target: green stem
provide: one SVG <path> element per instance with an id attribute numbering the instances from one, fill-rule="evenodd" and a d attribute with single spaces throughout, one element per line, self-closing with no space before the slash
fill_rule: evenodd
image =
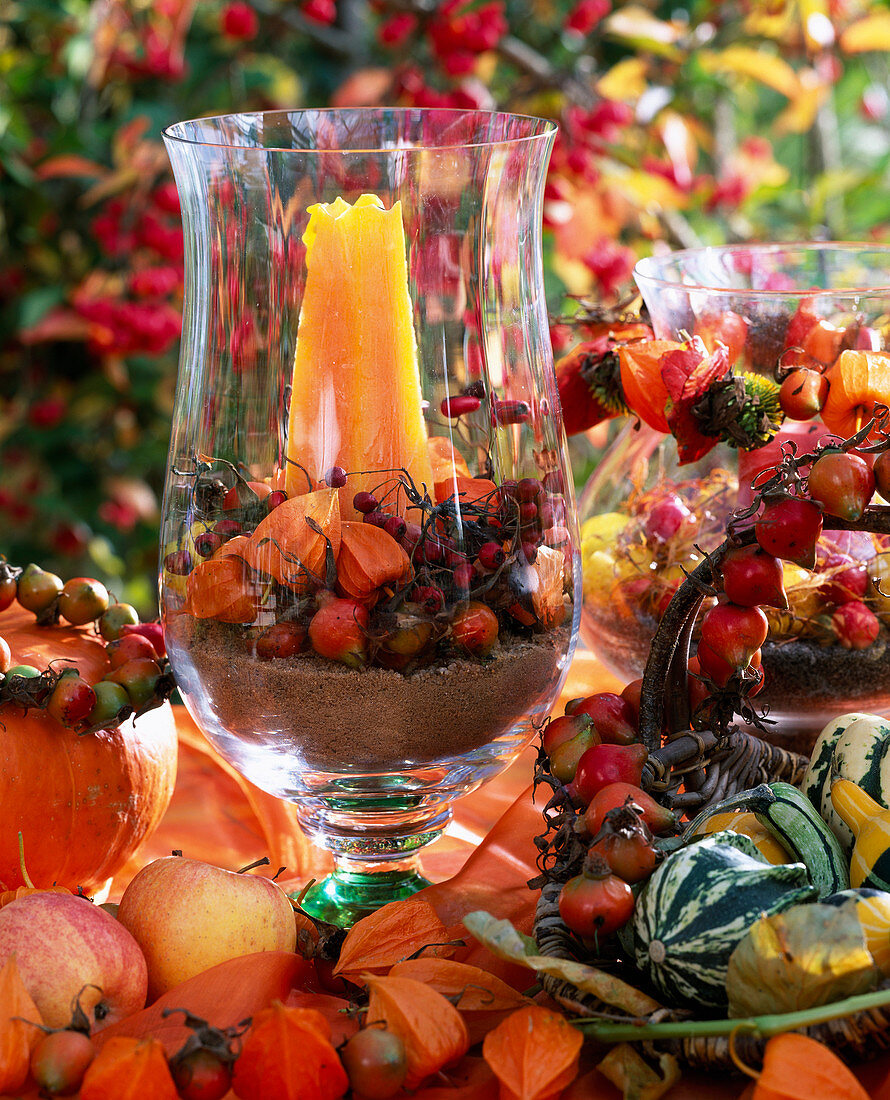
<path id="1" fill-rule="evenodd" d="M 810 1026 L 872 1008 L 890 1005 L 890 987 L 870 993 L 856 996 L 834 1003 L 791 1013 L 767 1015 L 748 1018 L 658 1023 L 653 1024 L 613 1023 L 591 1019 L 577 1019 L 572 1022 L 586 1034 L 602 1042 L 622 1042 L 646 1040 L 663 1040 L 701 1036 L 727 1036 L 738 1030 L 756 1032 L 764 1039 L 783 1032 Z"/>

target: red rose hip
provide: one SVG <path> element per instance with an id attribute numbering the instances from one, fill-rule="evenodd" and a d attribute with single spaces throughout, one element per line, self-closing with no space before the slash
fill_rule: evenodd
<path id="1" fill-rule="evenodd" d="M 855 521 L 861 517 L 874 493 L 875 487 L 875 477 L 869 464 L 858 455 L 839 451 L 825 451 L 816 461 L 811 468 L 807 483 L 808 495 L 826 514 L 850 521 Z"/>
<path id="2" fill-rule="evenodd" d="M 721 603 L 709 609 L 702 618 L 700 630 L 701 643 L 733 667 L 746 667 L 768 636 L 769 624 L 764 612 L 757 606 L 747 607 L 731 603 Z"/>
<path id="3" fill-rule="evenodd" d="M 319 655 L 356 668 L 362 666 L 366 662 L 368 643 L 367 636 L 368 610 L 365 606 L 352 600 L 335 598 L 324 604 L 315 614 L 309 624 L 308 635 L 312 647 Z"/>
<path id="4" fill-rule="evenodd" d="M 577 715 L 588 715 L 603 742 L 622 745 L 628 745 L 638 740 L 638 732 L 636 726 L 636 714 L 633 706 L 626 698 L 611 692 L 599 692 L 584 699 L 574 712 Z"/>
<path id="5" fill-rule="evenodd" d="M 733 603 L 744 606 L 764 605 L 784 609 L 788 607 L 787 595 L 784 588 L 784 575 L 782 563 L 780 559 L 764 552 L 758 545 L 730 549 L 724 557 L 722 565 L 723 587 L 727 599 Z"/>
<path id="6" fill-rule="evenodd" d="M 800 498 L 788 497 L 767 504 L 755 524 L 755 536 L 758 543 L 765 552 L 781 559 L 787 560 L 806 568 L 812 568 L 815 563 L 816 543 L 822 531 L 822 511 L 816 503 Z"/>

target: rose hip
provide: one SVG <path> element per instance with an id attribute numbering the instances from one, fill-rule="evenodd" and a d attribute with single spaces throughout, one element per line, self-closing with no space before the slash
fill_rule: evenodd
<path id="1" fill-rule="evenodd" d="M 682 534 L 692 534 L 697 528 L 697 521 L 694 514 L 678 496 L 670 495 L 652 505 L 647 515 L 643 527 L 646 538 L 657 543 L 665 543 Z"/>
<path id="2" fill-rule="evenodd" d="M 807 489 L 810 497 L 826 514 L 850 521 L 855 521 L 861 517 L 872 497 L 875 489 L 875 476 L 869 464 L 861 457 L 851 453 L 836 451 L 825 451 L 814 463 L 807 479 Z"/>
<path id="3" fill-rule="evenodd" d="M 267 512 L 271 512 L 285 502 L 288 498 L 286 492 L 282 490 L 273 490 L 267 497 L 265 502 Z"/>
<path id="4" fill-rule="evenodd" d="M 96 703 L 96 694 L 92 687 L 74 671 L 63 673 L 50 695 L 47 705 L 47 713 L 66 728 L 73 729 L 87 718 Z"/>
<path id="5" fill-rule="evenodd" d="M 51 606 L 63 589 L 63 582 L 57 575 L 44 570 L 32 563 L 27 566 L 18 578 L 17 585 L 17 600 L 22 607 L 39 615 Z"/>
<path id="6" fill-rule="evenodd" d="M 881 494 L 885 501 L 890 502 L 890 450 L 886 450 L 877 455 L 873 467 L 873 472 L 875 479 L 877 491 Z M 0 601 L 0 609 L 2 609 L 2 601 Z"/>
<path id="7" fill-rule="evenodd" d="M 126 634 L 118 639 L 109 643 L 106 647 L 106 654 L 109 658 L 111 668 L 115 669 L 131 660 L 139 658 L 156 659 L 157 655 L 154 647 L 148 639 L 140 635 L 134 634 Z"/>
<path id="8" fill-rule="evenodd" d="M 467 651 L 474 656 L 483 657 L 490 654 L 498 640 L 499 626 L 497 616 L 487 605 L 478 601 L 471 601 L 458 609 L 451 624 L 451 635 L 456 646 Z"/>
<path id="9" fill-rule="evenodd" d="M 213 530 L 225 541 L 243 532 L 243 526 L 239 521 L 228 519 L 223 519 L 214 524 Z"/>
<path id="10" fill-rule="evenodd" d="M 715 654 L 734 667 L 746 667 L 754 654 L 762 645 L 769 633 L 769 623 L 762 609 L 756 606 L 743 606 L 731 603 L 720 603 L 708 610 L 702 618 L 700 629 L 701 642 Z"/>
<path id="11" fill-rule="evenodd" d="M 499 568 L 503 564 L 506 559 L 506 554 L 501 544 L 493 540 L 483 544 L 478 551 L 477 560 L 480 567 L 487 571 L 492 572 Z"/>
<path id="12" fill-rule="evenodd" d="M 366 514 L 373 512 L 378 506 L 378 501 L 376 497 L 373 493 L 366 491 L 360 491 L 353 496 L 353 506 L 359 513 Z"/>
<path id="13" fill-rule="evenodd" d="M 110 680 L 105 679 L 94 685 L 96 701 L 86 720 L 89 726 L 106 728 L 115 725 L 118 721 L 132 713 L 132 708 L 127 692 L 123 686 Z"/>
<path id="14" fill-rule="evenodd" d="M 832 626 L 838 641 L 846 649 L 866 649 L 876 641 L 880 630 L 880 622 L 874 614 L 863 602 L 851 601 L 837 607 L 832 616 Z"/>
<path id="15" fill-rule="evenodd" d="M 186 576 L 192 571 L 193 563 L 191 556 L 187 550 L 180 549 L 166 554 L 164 558 L 164 571 L 175 576 Z"/>
<path id="16" fill-rule="evenodd" d="M 636 785 L 623 782 L 617 782 L 608 785 L 595 794 L 588 807 L 584 816 L 584 825 L 591 836 L 596 836 L 601 829 L 607 813 L 613 809 L 629 805 L 637 807 L 641 812 L 640 817 L 655 835 L 666 835 L 678 831 L 678 818 L 676 813 L 656 802 L 651 796 Z"/>
<path id="17" fill-rule="evenodd" d="M 71 579 L 65 583 L 59 596 L 59 612 L 71 625 L 84 625 L 97 619 L 109 606 L 109 595 L 105 586 L 96 579 L 80 577 Z"/>
<path id="18" fill-rule="evenodd" d="M 786 416 L 793 420 L 804 421 L 810 420 L 819 414 L 824 405 L 828 395 L 829 383 L 822 373 L 816 370 L 803 367 L 799 367 L 791 371 L 782 382 L 779 394 L 779 403 Z"/>
<path id="19" fill-rule="evenodd" d="M 784 587 L 784 575 L 782 563 L 780 559 L 764 552 L 758 545 L 729 549 L 722 562 L 723 587 L 727 598 L 733 603 L 744 606 L 764 605 L 784 609 L 789 605 Z"/>
<path id="20" fill-rule="evenodd" d="M 443 399 L 440 406 L 440 411 L 444 417 L 455 419 L 461 416 L 475 412 L 481 407 L 481 401 L 476 395 L 462 394 Z"/>
<path id="21" fill-rule="evenodd" d="M 719 687 L 725 687 L 731 677 L 736 673 L 744 669 L 750 669 L 752 665 L 756 667 L 760 665 L 760 650 L 756 652 L 746 666 L 735 666 L 731 664 L 704 642 L 700 641 L 697 649 L 696 658 L 699 673 L 711 681 Z M 704 693 L 698 691 L 697 695 L 700 702 Z M 690 688 L 690 702 L 694 694 Z"/>
<path id="22" fill-rule="evenodd" d="M 367 631 L 369 612 L 364 605 L 349 599 L 334 598 L 321 606 L 309 623 L 308 634 L 312 647 L 319 655 L 355 668 L 360 667 L 366 663 L 368 646 Z"/>
<path id="23" fill-rule="evenodd" d="M 634 709 L 630 703 L 620 695 L 610 692 L 599 692 L 585 698 L 575 712 L 575 716 L 588 715 L 603 742 L 612 744 L 625 745 L 631 744 L 638 740 L 638 734 Z"/>
<path id="24" fill-rule="evenodd" d="M 492 420 L 495 425 L 500 426 L 523 423 L 527 420 L 530 414 L 530 406 L 525 401 L 509 401 L 495 400 L 492 405 Z"/>
<path id="25" fill-rule="evenodd" d="M 16 598 L 17 586 L 16 578 L 13 574 L 3 571 L 3 564 L 0 562 L 0 611 L 5 610 L 12 605 Z"/>
<path id="26" fill-rule="evenodd" d="M 642 744 L 620 745 L 602 743 L 594 746 L 582 755 L 572 782 L 573 792 L 582 805 L 588 805 L 598 791 L 612 783 L 620 782 L 639 787 L 642 779 L 643 766 L 648 758 L 648 751 Z"/>
<path id="27" fill-rule="evenodd" d="M 195 537 L 194 542 L 195 551 L 202 557 L 207 558 L 212 556 L 220 547 L 223 543 L 222 536 L 215 531 L 206 530 Z"/>
<path id="28" fill-rule="evenodd" d="M 537 478 L 528 477 L 522 479 L 516 484 L 515 497 L 520 503 L 533 502 L 537 500 L 541 494 L 542 488 L 541 482 Z"/>
<path id="29" fill-rule="evenodd" d="M 117 602 L 110 605 L 100 618 L 98 624 L 100 635 L 107 641 L 114 641 L 127 632 L 126 627 L 139 625 L 139 618 L 136 609 L 129 604 Z"/>
<path id="30" fill-rule="evenodd" d="M 347 473 L 342 467 L 334 466 L 326 473 L 324 481 L 329 488 L 341 488 L 347 483 Z"/>
<path id="31" fill-rule="evenodd" d="M 255 649 L 257 658 L 264 661 L 279 658 L 286 658 L 300 653 L 305 645 L 307 637 L 307 627 L 301 623 L 290 621 L 282 621 L 272 625 L 262 632 L 256 640 Z"/>
<path id="32" fill-rule="evenodd" d="M 135 658 L 114 669 L 105 678 L 124 687 L 131 705 L 137 710 L 150 700 L 154 694 L 161 672 L 160 668 L 156 661 L 145 658 Z"/>
<path id="33" fill-rule="evenodd" d="M 866 595 L 868 584 L 868 570 L 865 562 L 857 561 L 844 554 L 829 554 L 820 565 L 819 573 L 825 573 L 825 578 L 820 585 L 820 594 L 828 603 L 843 604 L 853 600 L 860 600 Z"/>
<path id="34" fill-rule="evenodd" d="M 579 731 L 576 735 L 553 746 L 548 754 L 551 772 L 554 777 L 564 784 L 571 783 L 575 777 L 580 759 L 587 750 L 600 743 L 600 738 L 589 722 L 576 727 Z"/>
<path id="35" fill-rule="evenodd" d="M 816 543 L 822 531 L 822 511 L 814 502 L 800 498 L 790 497 L 766 504 L 754 526 L 757 542 L 765 552 L 781 559 L 787 560 L 806 568 L 812 568 L 815 563 Z"/>

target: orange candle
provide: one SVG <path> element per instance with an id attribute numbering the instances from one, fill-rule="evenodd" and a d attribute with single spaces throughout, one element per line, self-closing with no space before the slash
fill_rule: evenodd
<path id="1" fill-rule="evenodd" d="M 351 204 L 341 199 L 309 207 L 310 219 L 305 233 L 307 276 L 298 329 L 290 405 L 286 489 L 289 495 L 306 492 L 306 478 L 293 462 L 301 463 L 317 481 L 336 464 L 350 475 L 339 495 L 343 518 L 357 517 L 351 503 L 356 492 L 376 490 L 404 468 L 420 492 L 433 488 L 407 274 L 406 248 L 400 201 L 387 210 L 377 196 L 365 194 Z M 402 494 L 399 507 L 403 512 L 407 501 Z"/>

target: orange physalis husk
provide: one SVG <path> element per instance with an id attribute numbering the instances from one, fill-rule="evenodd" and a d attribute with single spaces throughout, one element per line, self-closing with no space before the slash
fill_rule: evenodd
<path id="1" fill-rule="evenodd" d="M 369 976 L 365 979 L 370 994 L 365 1026 L 381 1022 L 402 1040 L 405 1047 L 408 1069 L 404 1084 L 406 1089 L 414 1089 L 429 1076 L 461 1058 L 469 1048 L 468 1030 L 460 1014 L 448 1000 L 429 986 L 410 978 Z"/>
<path id="2" fill-rule="evenodd" d="M 882 352 L 845 350 L 824 375 L 829 383 L 829 392 L 821 414 L 822 421 L 831 432 L 843 438 L 851 437 L 867 424 L 873 415 L 875 404 L 890 405 L 890 355 Z M 877 433 L 871 432 L 869 442 L 877 441 Z"/>
<path id="3" fill-rule="evenodd" d="M 444 479 L 435 482 L 434 493 L 436 502 L 440 503 L 450 497 L 455 496 L 461 504 L 470 504 L 481 502 L 492 501 L 492 509 L 496 506 L 495 494 L 496 486 L 490 479 L 466 477 L 455 472 Z"/>
<path id="4" fill-rule="evenodd" d="M 234 1067 L 232 1086 L 235 1095 L 242 1100 L 334 1100 L 344 1095 L 349 1086 L 348 1078 L 337 1053 L 330 1041 L 330 1027 L 322 1014 L 312 1009 L 286 1006 L 277 1001 L 255 1016 Z"/>
<path id="5" fill-rule="evenodd" d="M 329 1025 L 331 1043 L 338 1048 L 359 1029 L 359 1020 L 354 1012 L 350 1012 L 351 1002 L 344 998 L 329 994 L 294 989 L 289 993 L 285 1002 L 287 1007 L 311 1009 L 320 1013 Z"/>
<path id="6" fill-rule="evenodd" d="M 532 568 L 537 576 L 537 584 L 531 595 L 532 605 L 538 621 L 547 629 L 553 629 L 562 623 L 566 614 L 566 605 L 563 597 L 565 556 L 562 551 L 540 545 Z"/>
<path id="7" fill-rule="evenodd" d="M 394 583 L 404 583 L 410 580 L 413 571 L 409 557 L 403 548 L 389 533 L 377 526 L 354 521 L 343 521 L 341 525 L 341 537 L 339 553 L 336 560 L 338 584 L 346 595 L 358 600 L 366 600 L 375 595 L 382 586 Z"/>
<path id="8" fill-rule="evenodd" d="M 681 342 L 655 339 L 639 341 L 632 344 L 620 346 L 618 352 L 622 390 L 627 404 L 633 413 L 655 430 L 666 434 L 670 433 L 666 411 L 670 398 L 661 370 L 661 357 L 665 352 L 681 350 L 686 346 Z"/>
<path id="9" fill-rule="evenodd" d="M 483 1055 L 500 1082 L 499 1100 L 543 1100 L 556 1096 L 574 1080 L 578 1071 L 578 1063 L 583 1037 L 563 1016 L 539 1006 L 530 1006 L 513 1013 L 485 1037 L 483 1045 Z"/>
<path id="10" fill-rule="evenodd" d="M 308 589 L 313 577 L 324 579 L 328 538 L 335 558 L 339 552 L 341 531 L 339 499 L 336 489 L 324 488 L 288 499 L 270 512 L 258 525 L 251 536 L 245 556 L 252 568 L 301 593 Z M 314 530 L 309 521 L 320 530 Z"/>
<path id="11" fill-rule="evenodd" d="M 681 1080 L 682 1072 L 675 1056 L 666 1052 L 652 1054 L 648 1060 L 643 1057 L 633 1044 L 625 1042 L 614 1045 L 596 1067 L 601 1077 L 612 1083 L 623 1096 L 636 1096 L 650 1100 L 657 1100 L 668 1093 Z"/>
<path id="12" fill-rule="evenodd" d="M 497 1090 L 497 1082 L 490 1068 L 483 1058 L 467 1055 L 445 1073 L 437 1076 L 431 1084 L 411 1094 L 412 1100 L 492 1100 Z M 448 1085 L 437 1083 L 442 1076 L 447 1077 Z"/>
<path id="13" fill-rule="evenodd" d="M 829 1100 L 868 1100 L 868 1094 L 844 1062 L 825 1045 L 804 1035 L 796 1033 L 787 1033 L 772 1037 L 766 1045 L 762 1070 L 754 1089 L 753 1100 Z"/>
<path id="14" fill-rule="evenodd" d="M 13 953 L 0 969 L 0 1095 L 4 1096 L 22 1088 L 28 1076 L 31 1051 L 44 1034 L 38 1026 L 43 1022 L 40 1014 L 20 975 L 15 955 Z"/>
<path id="15" fill-rule="evenodd" d="M 236 535 L 224 543 L 215 552 L 212 557 L 217 561 L 229 556 L 240 557 L 247 562 L 250 551 L 250 540 L 249 536 L 243 535 Z"/>
<path id="16" fill-rule="evenodd" d="M 410 978 L 422 982 L 452 1001 L 466 1022 L 471 1046 L 478 1042 L 510 1013 L 529 1004 L 528 999 L 497 977 L 477 967 L 451 960 L 423 957 L 398 963 L 389 971 L 389 976 Z"/>
<path id="17" fill-rule="evenodd" d="M 431 944 L 429 953 L 436 957 L 448 957 L 454 954 L 455 948 L 447 944 L 449 938 L 447 930 L 430 903 L 419 895 L 386 905 L 359 920 L 349 931 L 343 942 L 334 975 L 356 982 L 362 974 L 386 974 L 393 965 Z"/>
<path id="18" fill-rule="evenodd" d="M 70 894 L 74 892 L 66 887 L 53 885 L 49 887 L 44 888 L 29 886 L 23 886 L 8 890 L 3 891 L 0 895 L 0 908 L 21 897 L 34 893 L 61 893 Z"/>
<path id="19" fill-rule="evenodd" d="M 186 610 L 198 619 L 213 619 L 230 623 L 249 623 L 255 619 L 257 611 L 257 598 L 254 592 L 255 585 L 251 579 L 246 565 L 239 557 L 232 556 L 219 559 L 212 558 L 198 564 L 188 576 L 186 584 Z"/>
<path id="20" fill-rule="evenodd" d="M 88 1068 L 82 1082 L 79 1094 L 80 1100 L 150 1100 L 177 1100 L 178 1093 L 170 1072 L 162 1043 L 154 1038 L 139 1039 L 121 1036 L 112 1038 L 105 1042 Z"/>
<path id="21" fill-rule="evenodd" d="M 432 471 L 432 478 L 434 484 L 452 477 L 454 473 L 466 477 L 470 477 L 470 472 L 464 458 L 447 437 L 443 436 L 433 436 L 428 439 L 428 450 Z"/>

